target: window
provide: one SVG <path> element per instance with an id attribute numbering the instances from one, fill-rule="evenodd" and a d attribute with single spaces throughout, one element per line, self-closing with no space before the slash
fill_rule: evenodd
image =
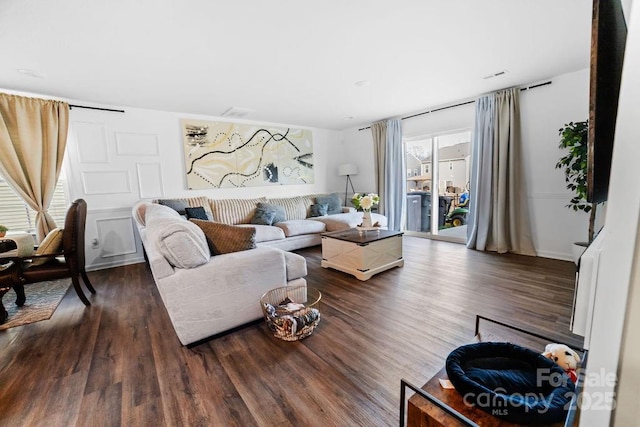
<path id="1" fill-rule="evenodd" d="M 424 233 L 430 236 L 444 236 L 449 240 L 466 242 L 466 223 L 468 211 L 467 201 L 469 197 L 468 186 L 470 174 L 471 131 L 453 131 L 436 135 L 405 138 L 404 142 L 408 160 L 414 157 L 420 162 L 422 169 L 420 176 L 407 178 L 407 217 L 406 230 Z M 437 203 L 432 203 L 432 193 L 438 195 Z"/>
<path id="2" fill-rule="evenodd" d="M 27 204 L 15 193 L 2 177 L 0 177 L 0 224 L 4 225 L 11 230 L 31 231 L 35 231 L 35 220 L 36 212 L 29 208 Z M 65 180 L 64 174 L 62 172 L 57 183 L 51 205 L 49 209 L 49 213 L 59 227 L 63 227 L 68 204 L 64 188 Z"/>

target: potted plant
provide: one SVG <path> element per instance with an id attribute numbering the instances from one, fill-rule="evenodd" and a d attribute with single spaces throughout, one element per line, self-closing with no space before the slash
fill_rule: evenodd
<path id="1" fill-rule="evenodd" d="M 5 237 L 6 233 L 8 230 L 9 229 L 5 226 L 0 224 L 0 238 L 1 238 Z"/>
<path id="2" fill-rule="evenodd" d="M 564 169 L 566 185 L 567 189 L 572 190 L 575 194 L 566 206 L 575 211 L 582 211 L 589 214 L 588 242 L 576 242 L 573 246 L 577 245 L 581 247 L 580 249 L 574 249 L 574 257 L 576 262 L 584 250 L 593 239 L 597 204 L 593 203 L 587 201 L 587 166 L 588 162 L 587 158 L 588 154 L 588 121 L 571 122 L 559 130 L 560 139 L 559 148 L 569 151 L 556 163 L 556 169 L 560 168 Z"/>

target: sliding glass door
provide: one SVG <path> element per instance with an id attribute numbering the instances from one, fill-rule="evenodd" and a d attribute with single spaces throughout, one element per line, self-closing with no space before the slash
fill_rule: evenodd
<path id="1" fill-rule="evenodd" d="M 447 240 L 466 242 L 466 222 L 468 213 L 471 145 L 471 131 L 465 130 L 431 136 L 426 136 L 404 139 L 407 170 L 407 220 L 405 230 L 410 233 L 418 233 L 428 237 L 439 236 Z"/>

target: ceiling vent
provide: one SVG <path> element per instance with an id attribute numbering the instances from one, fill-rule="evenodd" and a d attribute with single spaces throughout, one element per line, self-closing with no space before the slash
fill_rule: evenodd
<path id="1" fill-rule="evenodd" d="M 250 113 L 255 112 L 255 110 L 246 108 L 238 107 L 231 107 L 222 114 L 223 117 L 238 118 L 243 118 L 250 114 Z"/>
<path id="2" fill-rule="evenodd" d="M 45 79 L 47 76 L 43 73 L 40 72 L 36 70 L 28 69 L 17 69 L 18 72 L 24 75 L 26 75 L 32 77 L 41 79 Z"/>
<path id="3" fill-rule="evenodd" d="M 485 80 L 501 76 L 507 73 L 509 71 L 507 70 L 502 70 L 497 72 L 483 77 Z"/>

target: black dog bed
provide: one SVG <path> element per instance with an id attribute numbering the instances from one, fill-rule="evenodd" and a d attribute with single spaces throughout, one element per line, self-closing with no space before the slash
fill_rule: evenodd
<path id="1" fill-rule="evenodd" d="M 465 404 L 477 407 L 495 416 L 511 422 L 522 424 L 536 424 L 562 422 L 566 418 L 571 399 L 575 393 L 575 385 L 557 364 L 538 353 L 510 343 L 488 342 L 466 345 L 458 348 L 449 354 L 446 363 L 446 370 L 451 382 L 464 399 Z"/>

